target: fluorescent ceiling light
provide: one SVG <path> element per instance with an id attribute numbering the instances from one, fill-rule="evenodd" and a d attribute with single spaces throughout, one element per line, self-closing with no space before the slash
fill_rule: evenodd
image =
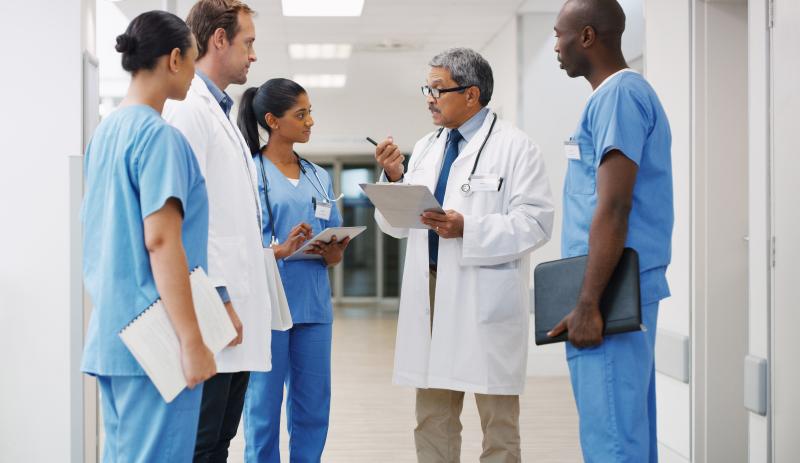
<path id="1" fill-rule="evenodd" d="M 295 60 L 310 59 L 346 59 L 350 57 L 352 49 L 352 45 L 348 44 L 336 44 L 329 43 L 325 44 L 290 44 L 288 48 L 290 58 Z"/>
<path id="2" fill-rule="evenodd" d="M 364 4 L 364 0 L 281 0 L 283 15 L 288 16 L 321 17 L 319 16 L 345 17 L 354 17 L 361 16 Z"/>
<path id="3" fill-rule="evenodd" d="M 294 81 L 306 88 L 341 88 L 345 86 L 346 82 L 346 74 L 298 74 L 293 77 Z"/>

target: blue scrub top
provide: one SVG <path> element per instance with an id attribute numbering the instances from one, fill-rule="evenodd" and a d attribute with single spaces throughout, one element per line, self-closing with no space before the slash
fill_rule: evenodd
<path id="1" fill-rule="evenodd" d="M 253 157 L 258 170 L 259 192 L 261 198 L 263 217 L 263 241 L 268 247 L 272 236 L 270 217 L 265 199 L 262 169 L 267 177 L 269 201 L 271 205 L 277 239 L 282 243 L 286 240 L 291 229 L 302 222 L 310 224 L 314 236 L 327 228 L 341 226 L 342 220 L 336 203 L 333 204 L 329 220 L 322 220 L 315 217 L 315 211 L 312 199 L 318 202 L 326 202 L 325 196 L 320 192 L 325 191 L 328 198 L 334 198 L 332 184 L 329 174 L 321 167 L 307 161 L 302 162 L 305 173 L 301 172 L 299 184 L 296 186 L 266 157 L 257 154 Z M 330 282 L 327 268 L 321 260 L 301 260 L 297 261 L 279 261 L 278 266 L 292 317 L 294 323 L 332 323 L 333 317 Z"/>
<path id="2" fill-rule="evenodd" d="M 579 144 L 580 160 L 569 159 L 564 191 L 564 209 L 562 239 L 562 256 L 567 257 L 587 254 L 589 249 L 589 232 L 597 201 L 596 174 L 604 155 L 616 148 L 639 166 L 633 193 L 633 202 L 630 214 L 626 246 L 637 250 L 640 260 L 641 299 L 643 304 L 653 303 L 670 295 L 665 273 L 671 258 L 671 238 L 674 219 L 673 204 L 671 154 L 671 133 L 667 117 L 654 90 L 640 74 L 630 71 L 624 71 L 610 77 L 591 96 L 585 108 L 579 126 L 571 139 Z"/>
<path id="3" fill-rule="evenodd" d="M 118 336 L 118 332 L 155 301 L 158 296 L 144 239 L 144 219 L 162 208 L 169 198 L 179 199 L 183 212 L 182 241 L 190 269 L 201 267 L 207 270 L 208 208 L 205 181 L 189 144 L 179 131 L 165 122 L 153 108 L 143 105 L 122 107 L 102 121 L 95 133 L 84 157 L 85 196 L 82 207 L 83 237 L 83 271 L 85 284 L 94 305 L 89 325 L 81 370 L 91 374 L 110 376 L 144 375 L 144 372 Z"/>

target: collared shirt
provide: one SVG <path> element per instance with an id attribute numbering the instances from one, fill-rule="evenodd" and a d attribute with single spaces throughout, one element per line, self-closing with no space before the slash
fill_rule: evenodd
<path id="1" fill-rule="evenodd" d="M 481 128 L 486 117 L 489 112 L 489 108 L 484 107 L 459 127 L 457 129 L 461 134 L 463 138 L 459 142 L 458 147 L 459 153 L 462 151 L 480 129 Z"/>
<path id="2" fill-rule="evenodd" d="M 671 133 L 666 114 L 654 90 L 640 74 L 629 70 L 611 75 L 589 99 L 577 129 L 572 138 L 579 146 L 579 159 L 569 159 L 564 191 L 564 207 L 562 237 L 562 256 L 567 257 L 587 254 L 589 250 L 589 231 L 597 203 L 596 175 L 603 158 L 609 151 L 618 150 L 638 166 L 625 246 L 635 249 L 639 253 L 641 298 L 643 304 L 656 302 L 670 295 L 665 273 L 671 258 L 671 239 L 674 220 L 671 157 Z"/>
<path id="3" fill-rule="evenodd" d="M 233 101 L 229 95 L 220 89 L 218 87 L 209 77 L 199 70 L 196 70 L 196 74 L 204 81 L 212 95 L 220 105 L 227 117 L 230 117 L 230 112 L 233 105 Z"/>
<path id="4" fill-rule="evenodd" d="M 86 188 L 81 214 L 84 232 L 83 263 L 84 282 L 94 306 L 91 316 L 81 368 L 85 372 L 97 375 L 145 375 L 144 371 L 120 339 L 119 332 L 159 298 L 145 241 L 143 224 L 145 219 L 162 208 L 169 199 L 178 200 L 183 213 L 181 237 L 189 270 L 200 266 L 207 271 L 208 225 L 208 205 L 206 185 L 198 163 L 187 140 L 177 129 L 165 122 L 153 108 L 142 104 L 120 108 L 103 120 L 96 130 L 84 156 L 84 169 Z"/>

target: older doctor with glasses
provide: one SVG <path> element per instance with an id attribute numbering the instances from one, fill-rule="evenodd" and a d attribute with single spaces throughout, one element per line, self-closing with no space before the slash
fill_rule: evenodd
<path id="1" fill-rule="evenodd" d="M 416 142 L 407 171 L 403 167 L 404 158 L 391 137 L 376 146 L 375 158 L 384 170 L 384 180 L 427 186 L 445 209 L 445 213 L 426 212 L 420 220 L 428 229 L 394 229 L 377 210 L 376 219 L 383 232 L 398 238 L 408 238 L 395 352 L 394 383 L 417 388 L 415 441 L 419 462 L 456 462 L 460 460 L 461 428 L 460 416 L 465 392 L 474 392 L 484 434 L 482 462 L 520 462 L 519 396 L 524 389 L 528 348 L 530 253 L 550 239 L 553 211 L 550 189 L 538 147 L 527 136 L 487 107 L 492 95 L 493 77 L 489 63 L 473 50 L 456 47 L 432 58 L 426 86 L 421 87 L 434 124 L 440 127 Z"/>

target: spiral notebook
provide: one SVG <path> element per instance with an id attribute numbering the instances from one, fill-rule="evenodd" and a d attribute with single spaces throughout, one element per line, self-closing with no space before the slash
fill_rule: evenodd
<path id="1" fill-rule="evenodd" d="M 182 369 L 180 343 L 160 298 L 120 331 L 119 336 L 156 387 L 166 402 L 171 402 L 187 385 Z M 203 270 L 198 267 L 191 272 L 190 279 L 192 296 L 198 323 L 204 343 L 215 355 L 228 345 L 236 336 L 236 331 L 216 290 Z"/>

